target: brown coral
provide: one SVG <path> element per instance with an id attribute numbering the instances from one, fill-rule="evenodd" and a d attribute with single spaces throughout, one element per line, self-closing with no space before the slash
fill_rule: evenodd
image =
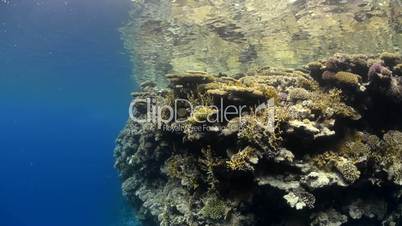
<path id="1" fill-rule="evenodd" d="M 362 78 L 360 76 L 349 72 L 345 72 L 343 71 L 335 74 L 335 78 L 334 79 L 338 82 L 342 84 L 353 86 L 357 86 L 359 84 L 359 80 Z"/>
<path id="2" fill-rule="evenodd" d="M 384 61 L 385 65 L 386 65 L 392 68 L 393 67 L 399 63 L 401 63 L 401 57 L 399 53 L 395 53 L 385 52 L 381 54 L 380 58 Z"/>

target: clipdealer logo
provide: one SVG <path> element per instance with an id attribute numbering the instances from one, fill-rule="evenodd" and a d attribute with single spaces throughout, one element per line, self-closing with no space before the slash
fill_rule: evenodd
<path id="1" fill-rule="evenodd" d="M 244 115 L 248 114 L 248 115 L 252 114 L 256 116 L 263 114 L 266 116 L 264 117 L 255 117 L 257 124 L 262 128 L 268 132 L 274 132 L 275 126 L 275 102 L 273 98 L 255 107 L 251 112 L 246 110 L 250 109 L 245 105 L 225 105 L 224 101 L 221 97 L 219 105 L 211 105 L 207 106 L 201 105 L 194 106 L 191 102 L 185 99 L 175 99 L 173 106 L 169 105 L 161 105 L 153 98 L 146 98 L 144 99 L 136 99 L 131 102 L 129 108 L 129 116 L 131 120 L 142 124 L 147 123 L 151 123 L 156 125 L 158 129 L 163 129 L 163 126 L 173 123 L 181 124 L 189 121 L 190 119 L 197 124 L 201 124 L 205 123 L 210 124 L 224 124 L 230 121 L 230 119 L 237 117 L 241 122 L 245 122 Z M 194 117 L 199 111 L 206 108 L 207 108 L 211 111 L 206 113 L 205 117 L 200 118 L 198 117 Z M 145 114 L 137 114 L 136 107 L 140 105 L 147 108 Z M 181 117 L 178 113 L 184 109 L 187 109 L 185 114 L 189 117 Z"/>

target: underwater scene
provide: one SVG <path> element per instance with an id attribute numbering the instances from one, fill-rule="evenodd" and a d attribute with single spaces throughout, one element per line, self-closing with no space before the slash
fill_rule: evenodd
<path id="1" fill-rule="evenodd" d="M 0 83 L 1 115 L 0 226 L 272 226 L 402 226 L 402 0 L 0 0 Z"/>

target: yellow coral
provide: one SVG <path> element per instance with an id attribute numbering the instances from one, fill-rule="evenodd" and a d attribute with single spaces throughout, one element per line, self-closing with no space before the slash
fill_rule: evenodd
<path id="1" fill-rule="evenodd" d="M 251 164 L 256 164 L 258 161 L 258 157 L 257 157 L 255 149 L 250 147 L 246 147 L 246 148 L 239 152 L 233 155 L 229 161 L 227 161 L 227 166 L 232 170 L 241 170 L 245 171 L 254 170 L 254 168 Z"/>
<path id="2" fill-rule="evenodd" d="M 349 106 L 342 102 L 342 96 L 341 98 L 342 91 L 337 89 L 333 89 L 326 93 L 325 93 L 321 91 L 317 91 L 311 96 L 313 96 L 312 100 L 313 100 L 311 108 L 314 110 L 318 111 L 325 115 L 332 114 L 334 114 L 345 118 L 358 119 L 360 116 L 353 108 Z"/>
<path id="3" fill-rule="evenodd" d="M 272 98 L 277 99 L 278 95 L 278 93 L 276 89 L 272 86 L 260 85 L 262 86 L 257 86 L 258 88 L 267 98 L 268 99 Z"/>
<path id="4" fill-rule="evenodd" d="M 305 89 L 303 88 L 292 88 L 294 89 L 290 89 L 288 95 L 288 99 L 294 101 L 302 100 L 306 100 L 311 98 L 311 93 Z"/>
<path id="5" fill-rule="evenodd" d="M 359 84 L 359 80 L 362 78 L 359 75 L 348 72 L 341 71 L 341 72 L 336 73 L 334 79 L 343 84 L 354 86 L 357 86 Z"/>

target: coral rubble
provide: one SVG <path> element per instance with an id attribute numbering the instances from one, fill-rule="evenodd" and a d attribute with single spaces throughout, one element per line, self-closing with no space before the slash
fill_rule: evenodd
<path id="1" fill-rule="evenodd" d="M 308 64 L 304 69 L 279 69 L 266 67 L 231 76 L 194 71 L 167 75 L 168 89 L 145 83 L 138 92 L 133 93 L 133 113 L 117 140 L 115 152 L 115 165 L 123 181 L 123 193 L 137 208 L 144 221 L 153 225 L 400 225 L 402 221 L 402 99 L 402 80 L 400 76 L 400 55 L 388 53 L 374 56 L 337 54 L 329 58 Z M 235 28 L 216 23 L 214 29 L 218 32 L 237 32 Z M 239 40 L 243 38 L 242 33 L 234 33 Z"/>

